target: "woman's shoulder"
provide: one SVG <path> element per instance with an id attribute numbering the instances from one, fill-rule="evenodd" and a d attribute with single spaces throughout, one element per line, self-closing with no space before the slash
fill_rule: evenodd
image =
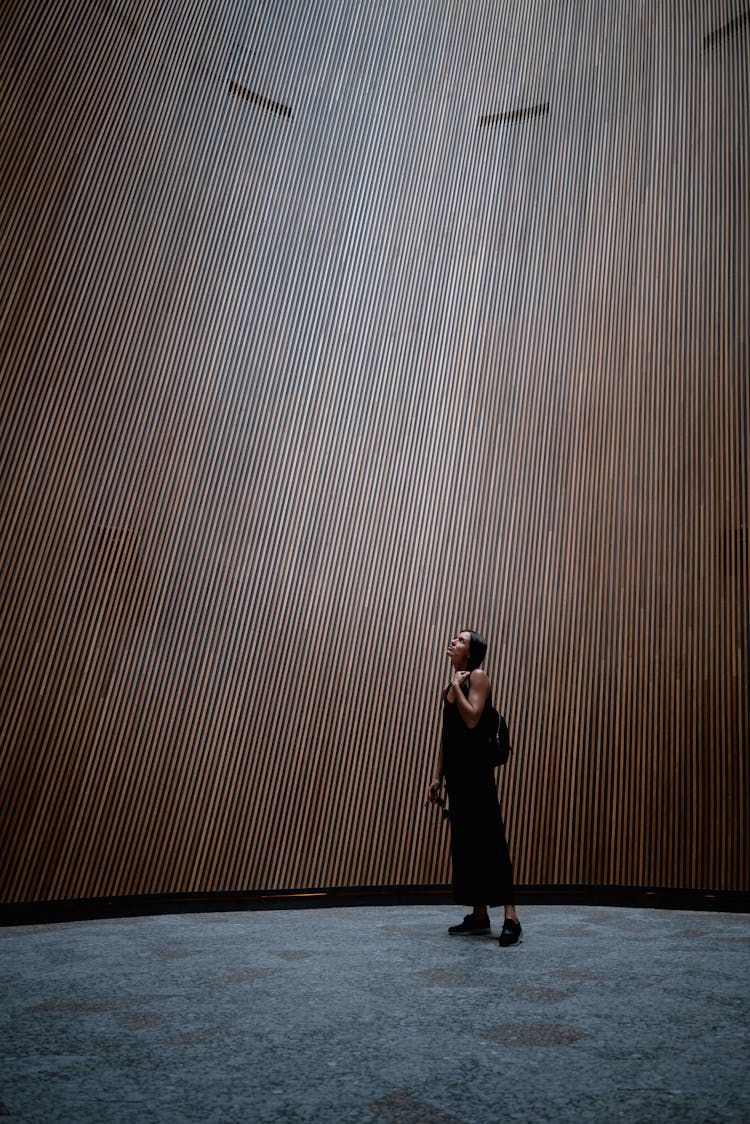
<path id="1" fill-rule="evenodd" d="M 490 704 L 492 696 L 491 684 L 487 675 L 482 669 L 476 669 L 471 672 L 470 689 L 476 699 L 477 692 L 485 708 Z"/>

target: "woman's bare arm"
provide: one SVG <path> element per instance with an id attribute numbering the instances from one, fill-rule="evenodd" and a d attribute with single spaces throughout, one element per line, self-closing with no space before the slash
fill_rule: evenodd
<path id="1" fill-rule="evenodd" d="M 433 779 L 428 787 L 428 798 L 432 802 L 434 802 L 440 790 L 444 773 L 443 752 L 441 745 L 434 774 Z"/>
<path id="2" fill-rule="evenodd" d="M 431 782 L 428 787 L 428 800 L 432 803 L 436 802 L 442 783 L 444 772 L 443 738 L 441 737 L 440 744 L 435 771 Z M 443 697 L 446 698 L 446 690 L 444 690 Z"/>
<path id="3" fill-rule="evenodd" d="M 489 680 L 485 672 L 480 669 L 476 669 L 472 672 L 458 672 L 454 674 L 452 685 L 454 689 L 454 700 L 462 719 L 467 727 L 474 728 L 481 719 L 490 691 Z M 470 675 L 470 689 L 467 697 L 460 688 Z"/>

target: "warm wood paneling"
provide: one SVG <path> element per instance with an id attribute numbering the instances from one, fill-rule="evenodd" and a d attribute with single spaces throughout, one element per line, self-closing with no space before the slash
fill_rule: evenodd
<path id="1" fill-rule="evenodd" d="M 501 788 L 519 882 L 748 889 L 748 602 L 750 231 L 750 20 L 743 4 L 487 2 L 238 4 L 27 3 L 0 16 L 0 321 L 1 387 L 0 728 L 3 776 L 0 877 L 6 902 L 149 893 L 444 883 L 449 871 L 445 829 L 422 800 L 436 745 L 445 638 L 467 624 L 490 636 L 489 670 L 516 748 Z"/>

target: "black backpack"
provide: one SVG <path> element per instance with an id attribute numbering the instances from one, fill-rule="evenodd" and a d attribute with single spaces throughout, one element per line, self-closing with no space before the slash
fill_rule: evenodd
<path id="1" fill-rule="evenodd" d="M 509 738 L 509 730 L 506 722 L 495 706 L 491 705 L 488 711 L 487 729 L 488 733 L 488 757 L 493 768 L 497 766 L 504 766 L 507 762 L 512 751 Z"/>

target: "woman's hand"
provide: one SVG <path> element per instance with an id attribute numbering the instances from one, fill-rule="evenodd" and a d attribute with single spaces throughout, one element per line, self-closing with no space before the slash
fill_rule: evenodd
<path id="1" fill-rule="evenodd" d="M 454 670 L 453 676 L 451 681 L 451 685 L 455 691 L 459 691 L 466 680 L 470 678 L 471 671 L 458 671 Z"/>
<path id="2" fill-rule="evenodd" d="M 442 781 L 437 778 L 433 779 L 428 788 L 428 802 L 432 804 L 436 804 L 441 789 Z"/>

